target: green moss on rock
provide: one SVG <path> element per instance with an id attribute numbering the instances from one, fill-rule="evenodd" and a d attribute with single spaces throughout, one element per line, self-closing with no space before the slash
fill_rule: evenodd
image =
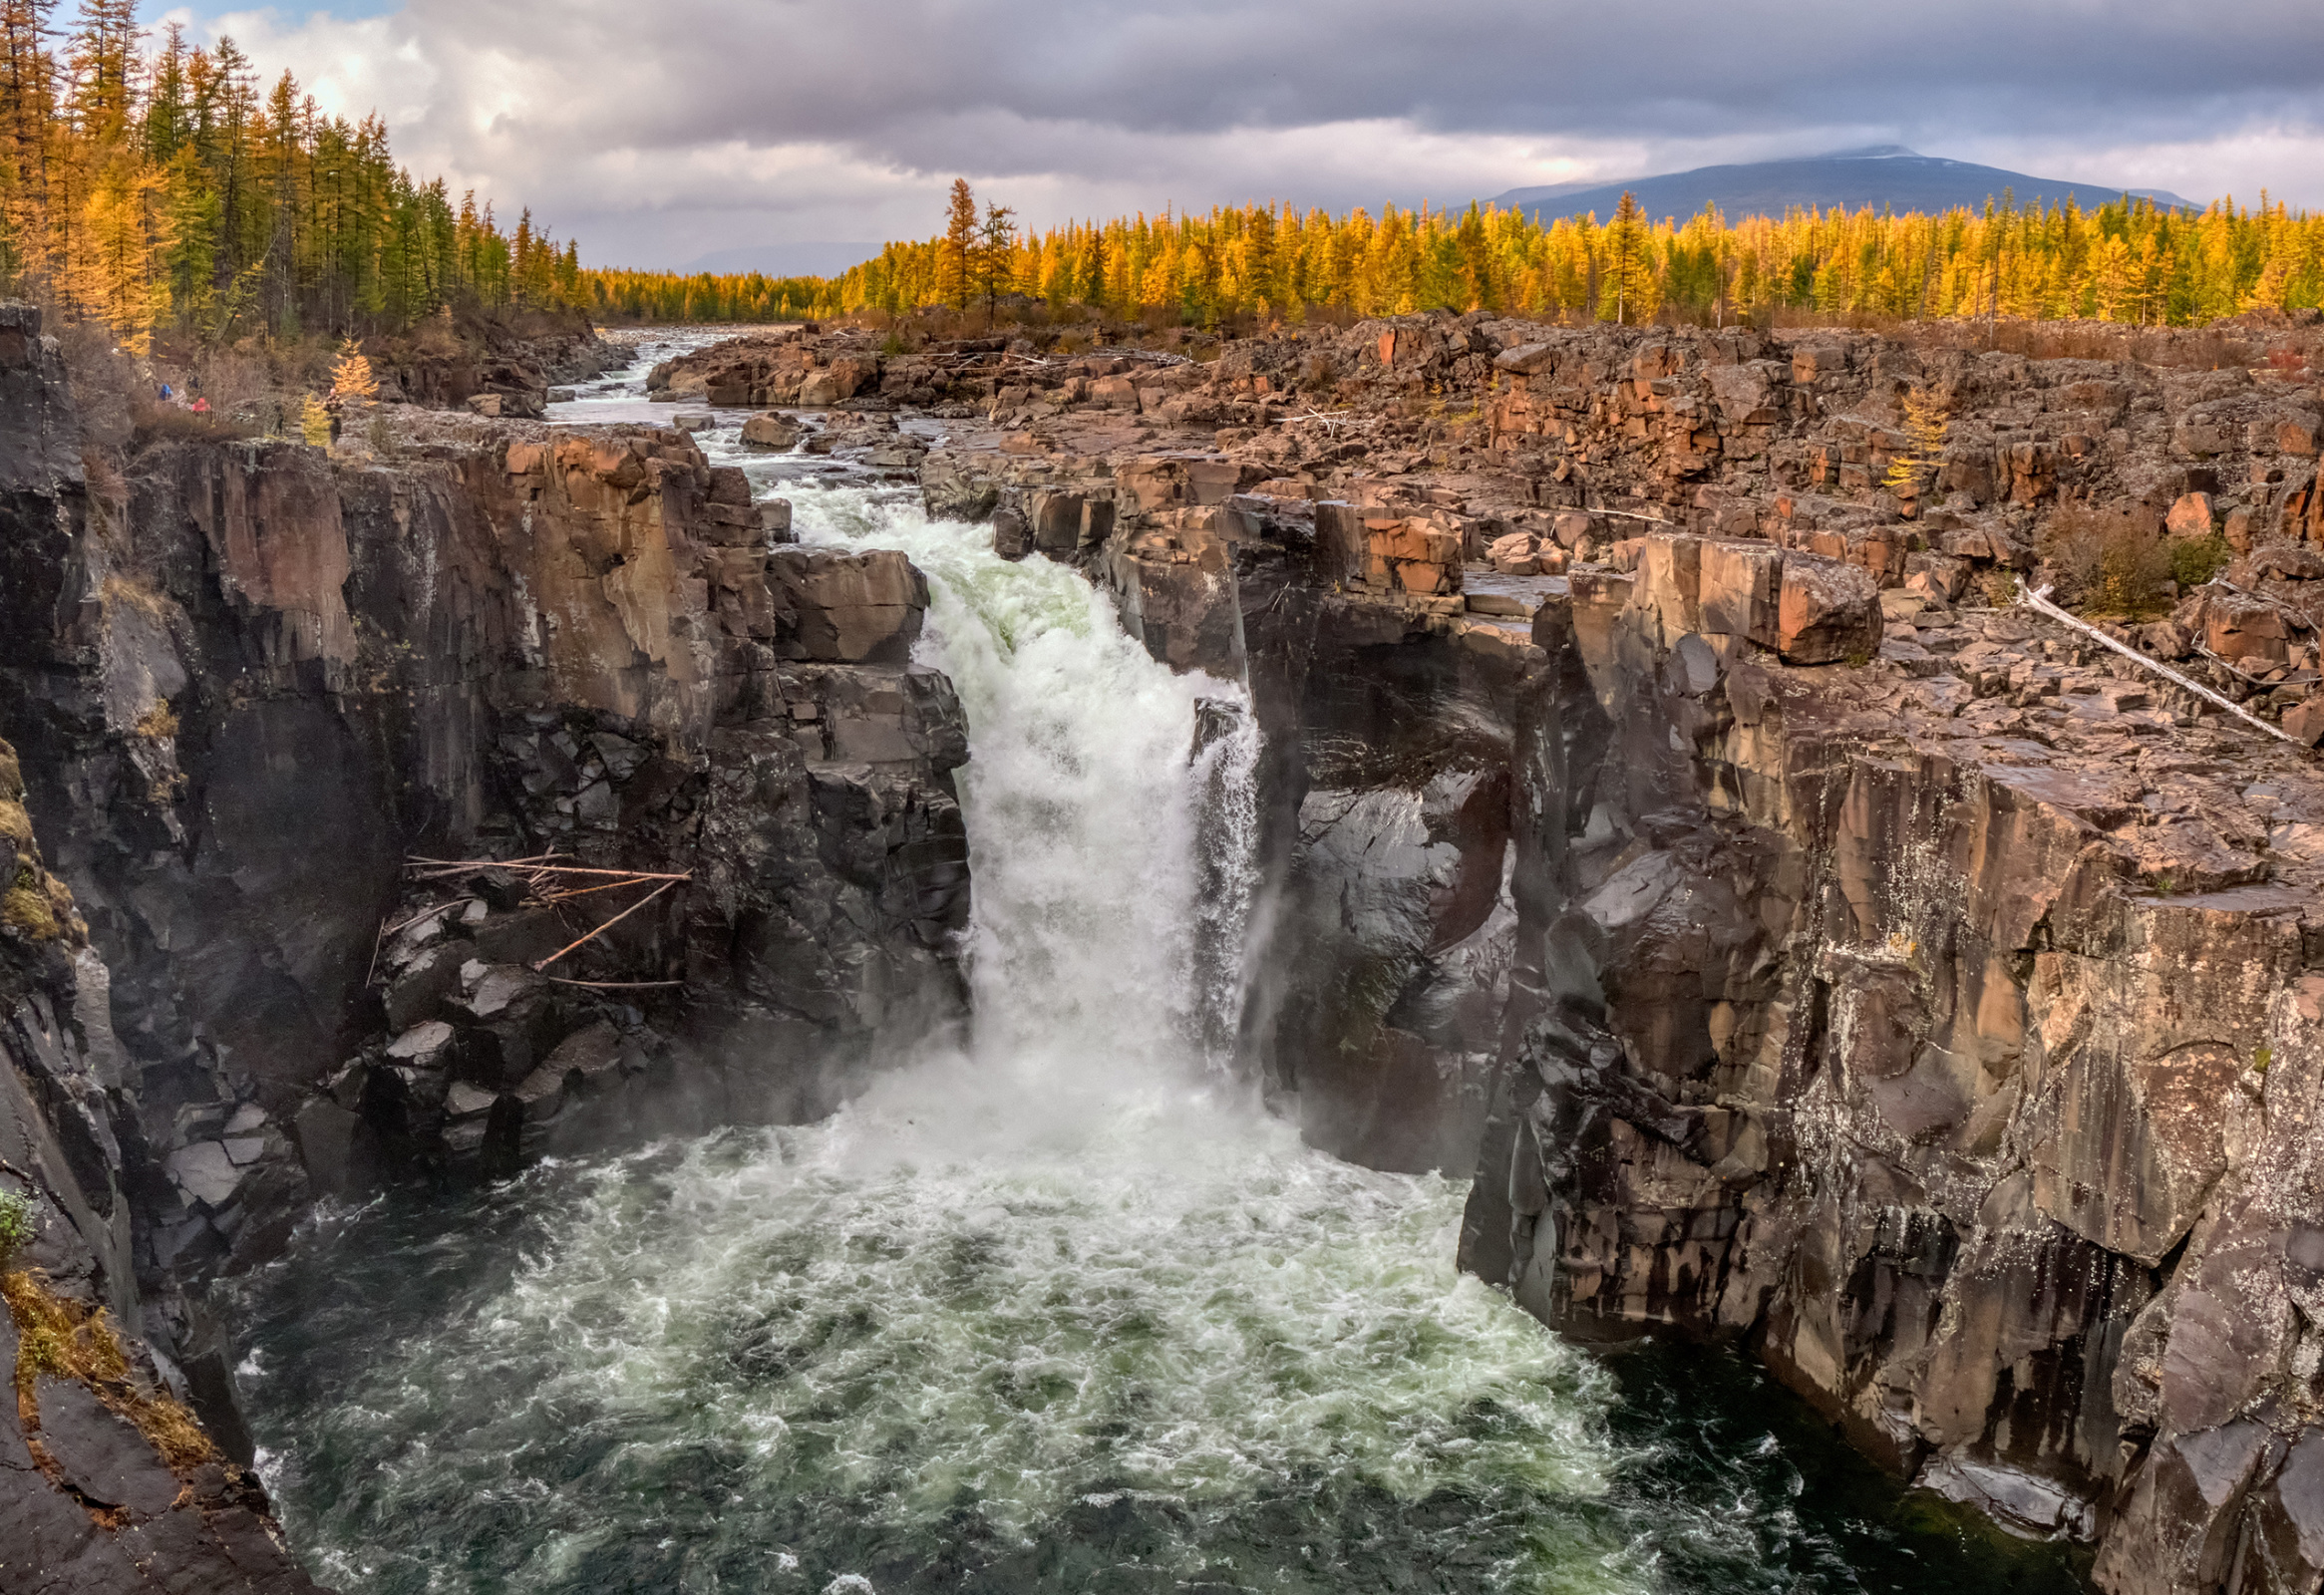
<path id="1" fill-rule="evenodd" d="M 47 895 L 37 889 L 19 884 L 11 888 L 0 902 L 0 924 L 17 929 L 37 941 L 53 940 L 61 933 L 58 921 Z"/>

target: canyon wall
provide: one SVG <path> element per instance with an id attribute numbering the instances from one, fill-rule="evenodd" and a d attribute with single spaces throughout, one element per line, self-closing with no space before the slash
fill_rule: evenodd
<path id="1" fill-rule="evenodd" d="M 204 1308 L 204 1281 L 273 1256 L 315 1196 L 407 1177 L 491 1173 L 537 1154 L 728 1122 L 802 1119 L 830 1112 L 857 1072 L 963 1020 L 955 942 L 968 913 L 965 836 L 949 773 L 966 758 L 965 725 L 947 680 L 910 662 L 928 595 L 904 557 L 788 547 L 788 505 L 755 503 L 739 470 L 713 469 L 681 434 L 640 427 L 558 430 L 408 410 L 332 450 L 214 437 L 93 445 L 36 311 L 0 306 L 0 724 L 13 746 L 0 812 L 7 866 L 3 1183 L 32 1199 L 40 1237 L 26 1255 L 71 1318 L 104 1308 L 131 1361 L 102 1401 L 181 1400 L 201 1418 L 224 1483 L 193 1481 L 197 1515 L 262 1511 L 231 1390 L 229 1339 Z M 180 1511 L 150 1488 L 125 1501 L 100 1493 L 53 1455 L 27 1473 L 0 1450 L 0 1477 L 139 1558 Z M 657 899 L 638 887 L 550 902 L 501 870 L 459 866 L 416 877 L 405 860 L 539 857 L 571 865 L 687 877 Z M 73 1589 L 77 1552 L 44 1541 L 39 1573 Z M 170 1540 L 164 1571 L 200 1560 Z M 634 903 L 609 932 L 561 952 Z"/>
<path id="2" fill-rule="evenodd" d="M 887 357 L 860 334 L 750 340 L 658 371 L 657 390 L 719 403 L 843 403 L 809 442 L 920 479 L 931 512 L 989 519 L 996 549 L 1082 568 L 1159 660 L 1246 682 L 1264 735 L 1259 931 L 1241 1049 L 1251 1071 L 1316 1145 L 1380 1166 L 1476 1171 L 1462 1261 L 1570 1335 L 1619 1340 L 1655 1327 L 1739 1338 L 1885 1463 L 2028 1534 L 2092 1537 L 2110 1591 L 2309 1588 L 2324 1571 L 2308 1115 L 2324 1060 L 2324 785 L 2317 773 L 2318 398 L 2304 365 L 2166 366 L 1920 348 L 1850 334 L 1529 328 L 1479 313 L 1238 339 L 1211 359 L 981 345 Z M 227 1338 L 202 1310 L 201 1280 L 269 1256 L 315 1195 L 726 1121 L 828 1113 L 861 1065 L 961 1022 L 967 846 L 949 777 L 967 746 L 949 684 L 908 661 L 927 593 L 901 557 L 786 547 L 787 513 L 677 433 L 408 414 L 333 449 L 200 438 L 85 452 L 68 391 L 29 311 L 0 312 L 0 728 L 19 753 L 22 820 L 6 820 L 10 1178 L 52 1218 L 33 1256 L 69 1304 L 131 1328 L 131 1388 L 189 1402 L 224 1458 L 195 1515 L 263 1511 L 238 1472 Z M 2106 628 L 2128 648 L 2175 661 L 2286 733 L 2279 741 L 2011 600 L 2020 582 L 2073 574 L 2051 532 L 2067 508 L 2142 557 L 2218 543 L 2222 576 Z M 405 863 L 550 853 L 573 865 L 688 877 L 683 889 L 544 902 L 518 871 Z M 98 1499 L 54 1458 L 18 1475 L 115 1539 L 172 1515 Z M 895 404 L 941 405 L 969 424 L 925 457 L 887 421 Z M 1948 438 L 1917 458 L 1906 397 L 1947 407 Z"/>
<path id="3" fill-rule="evenodd" d="M 991 515 L 1002 551 L 1080 563 L 1162 660 L 1248 679 L 1265 730 L 1269 908 L 1245 1036 L 1252 1065 L 1316 1144 L 1389 1167 L 1477 1169 L 1461 1260 L 1570 1336 L 1616 1342 L 1656 1329 L 1738 1338 L 1882 1463 L 2029 1536 L 2093 1539 L 2109 1591 L 2312 1589 L 2324 1570 L 2314 1247 L 2316 1099 L 2324 1069 L 2324 787 L 2315 759 L 2315 392 L 2281 373 L 1918 352 L 1853 336 L 1519 331 L 1462 317 L 1350 333 L 1392 431 L 1400 386 L 1476 393 L 1473 419 L 1423 429 L 1409 455 L 1330 440 L 1348 415 L 1202 441 L 1122 433 L 1064 403 L 986 448 L 929 457 L 930 508 Z M 2190 667 L 2289 733 L 2278 740 L 2011 600 L 2021 581 L 2054 579 L 2049 525 L 2063 507 L 2127 528 L 2126 546 L 2215 537 L 2227 567 L 2162 620 L 2106 625 L 2130 649 Z M 1265 372 L 1301 369 L 1264 340 L 1131 404 L 1160 419 L 1200 403 L 1267 406 Z M 1906 447 L 1898 400 L 1936 390 L 1953 412 L 1949 440 L 1904 497 L 1880 484 Z"/>
<path id="4" fill-rule="evenodd" d="M 215 1326 L 156 1263 L 150 1221 L 160 1170 L 136 1095 L 137 1067 L 114 1029 L 109 971 L 71 890 L 40 843 L 58 829 L 26 788 L 42 774 L 36 753 L 0 742 L 0 1193 L 25 1233 L 0 1222 L 0 1360 L 15 1399 L 0 1405 L 0 1589 L 107 1594 L 170 1587 L 304 1592 L 315 1588 L 283 1547 L 231 1400 L 229 1362 Z M 9 681 L 51 686 L 75 666 L 55 653 L 48 619 L 67 614 L 58 574 L 81 556 L 91 514 L 78 426 L 59 359 L 27 308 L 0 304 L 0 669 Z"/>

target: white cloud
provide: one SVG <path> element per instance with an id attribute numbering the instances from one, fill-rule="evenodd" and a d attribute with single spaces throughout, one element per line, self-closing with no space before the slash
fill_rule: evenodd
<path id="1" fill-rule="evenodd" d="M 591 259 L 665 266 L 737 242 L 924 235 L 937 226 L 945 185 L 960 173 L 1031 221 L 1273 197 L 1326 206 L 1493 194 L 1503 189 L 1885 142 L 2103 185 L 2255 196 L 2262 182 L 2298 205 L 2324 202 L 2324 11 L 2288 0 L 2199 7 L 2176 0 L 1956 0 L 1949 18 L 1809 0 L 1756 16 L 1736 0 L 1668 0 L 1651 11 L 1553 0 L 1462 0 L 1424 10 L 1398 0 L 1182 0 L 1167 11 L 1073 0 L 888 0 L 866 7 L 761 0 L 409 0 L 404 10 L 354 20 L 250 10 L 198 17 L 196 38 L 227 31 L 270 74 L 288 66 L 331 111 L 385 114 L 403 160 L 578 235 Z"/>

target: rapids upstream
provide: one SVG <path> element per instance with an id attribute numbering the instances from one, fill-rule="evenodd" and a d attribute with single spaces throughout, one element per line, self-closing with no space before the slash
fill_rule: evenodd
<path id="1" fill-rule="evenodd" d="M 802 456 L 750 461 L 762 490 L 785 489 L 807 540 L 903 549 L 928 574 L 933 600 L 920 658 L 950 674 L 969 718 L 972 760 L 957 774 L 971 846 L 973 1035 L 964 1052 L 900 1060 L 842 1113 L 815 1126 L 723 1131 L 618 1157 L 550 1162 L 489 1189 L 325 1208 L 246 1290 L 254 1343 L 240 1371 L 266 1478 L 299 1552 L 323 1582 L 354 1592 L 971 1592 L 1772 1591 L 2076 1587 L 2064 1552 L 2023 1553 L 1885 1484 L 1731 1354 L 1671 1346 L 1585 1357 L 1452 1264 L 1466 1181 L 1370 1172 L 1306 1148 L 1222 1069 L 1251 864 L 1253 730 L 1194 743 L 1198 703 L 1238 704 L 1242 689 L 1155 664 L 1083 578 L 1045 560 L 999 561 L 984 528 L 926 521 L 912 493 Z M 637 411 L 642 364 L 557 414 L 578 421 Z M 731 431 L 704 438 L 719 460 L 736 459 Z"/>

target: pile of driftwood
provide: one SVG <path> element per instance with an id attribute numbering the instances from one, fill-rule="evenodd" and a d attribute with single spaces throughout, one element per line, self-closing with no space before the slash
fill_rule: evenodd
<path id="1" fill-rule="evenodd" d="M 554 907 L 606 892 L 643 891 L 585 933 L 530 966 L 537 974 L 545 971 L 692 876 L 692 871 L 673 873 L 588 867 L 575 864 L 552 852 L 515 859 L 447 859 L 417 856 L 407 859 L 406 870 L 419 882 L 458 882 L 470 889 L 394 924 L 383 923 L 375 942 L 375 952 L 388 938 L 441 915 L 465 909 L 472 902 L 483 900 L 489 907 L 508 909 L 529 905 Z M 557 983 L 605 989 L 678 986 L 680 980 L 592 981 L 550 976 Z"/>

